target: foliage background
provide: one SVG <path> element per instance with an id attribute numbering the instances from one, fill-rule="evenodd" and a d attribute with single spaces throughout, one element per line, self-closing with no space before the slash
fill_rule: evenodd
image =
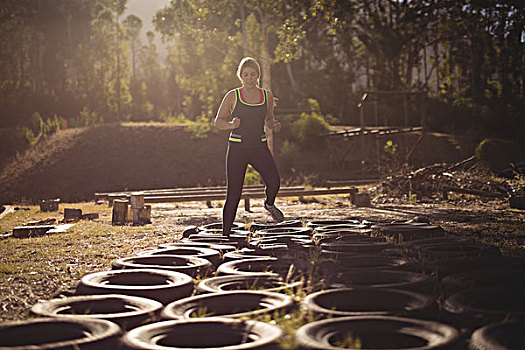
<path id="1" fill-rule="evenodd" d="M 0 56 L 0 166 L 30 145 L 61 129 L 131 121 L 178 121 L 208 123 L 212 120 L 224 93 L 240 84 L 234 74 L 238 62 L 244 56 L 254 56 L 263 68 L 262 85 L 271 89 L 278 98 L 277 114 L 297 126 L 298 135 L 291 135 L 287 147 L 288 153 L 301 146 L 302 127 L 323 125 L 323 119 L 331 124 L 359 125 L 358 103 L 364 91 L 417 91 L 421 94 L 408 100 L 407 121 L 412 125 L 420 123 L 420 105 L 426 109 L 426 126 L 433 131 L 466 135 L 478 140 L 493 137 L 523 142 L 524 138 L 525 10 L 519 0 L 431 0 L 409 1 L 377 0 L 280 0 L 276 1 L 232 0 L 173 0 L 151 19 L 155 29 L 141 38 L 143 21 L 135 15 L 124 16 L 128 0 L 2 0 L 0 8 L 0 36 L 3 46 Z M 403 98 L 382 96 L 374 105 L 372 98 L 365 102 L 363 112 L 367 124 L 375 124 L 375 109 L 379 116 L 378 124 L 399 125 L 404 123 Z M 166 58 L 160 55 L 155 39 L 161 37 L 168 46 Z M 313 112 L 309 118 L 300 113 L 306 110 Z"/>

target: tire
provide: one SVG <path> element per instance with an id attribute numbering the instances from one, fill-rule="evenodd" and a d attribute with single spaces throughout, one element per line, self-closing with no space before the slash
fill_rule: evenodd
<path id="1" fill-rule="evenodd" d="M 194 278 L 207 276 L 212 273 L 213 269 L 211 262 L 203 258 L 187 256 L 167 255 L 143 255 L 139 256 L 135 256 L 122 258 L 113 262 L 112 266 L 114 270 L 123 269 L 158 269 L 178 272 L 186 274 Z"/>
<path id="2" fill-rule="evenodd" d="M 264 237 L 278 236 L 283 235 L 306 236 L 310 236 L 312 233 L 312 229 L 308 227 L 275 227 L 277 228 L 272 228 L 260 230 L 255 232 L 255 236 Z"/>
<path id="3" fill-rule="evenodd" d="M 102 294 L 121 294 L 149 298 L 160 302 L 165 305 L 173 301 L 189 296 L 193 293 L 194 287 L 193 279 L 189 276 L 183 273 L 165 270 L 147 269 L 126 269 L 124 270 L 115 270 L 99 272 L 86 275 L 81 279 L 76 292 L 79 295 Z"/>
<path id="4" fill-rule="evenodd" d="M 419 255 L 422 260 L 438 260 L 450 258 L 458 258 L 485 257 L 497 257 L 501 256 L 501 252 L 497 247 L 490 245 L 473 242 L 471 243 L 439 244 L 432 244 L 424 246 L 419 246 L 418 249 Z"/>
<path id="5" fill-rule="evenodd" d="M 284 227 L 302 227 L 303 225 L 302 221 L 300 220 L 288 220 L 278 223 L 274 223 L 264 224 L 256 223 L 254 222 L 250 224 L 249 228 L 251 232 L 254 232 L 260 230 L 273 228 Z"/>
<path id="6" fill-rule="evenodd" d="M 353 225 L 349 224 L 339 224 L 337 225 L 328 225 L 315 227 L 314 231 L 320 233 L 330 231 L 344 231 L 364 233 L 364 232 L 371 233 L 372 233 L 372 231 L 369 227 L 368 225 L 357 224 Z"/>
<path id="7" fill-rule="evenodd" d="M 343 255 L 336 252 L 324 252 L 324 256 L 334 258 L 334 262 L 329 262 L 325 264 L 328 272 L 333 272 L 335 268 L 339 271 L 354 271 L 394 269 L 395 270 L 416 270 L 418 267 L 413 260 L 405 257 L 395 257 L 376 254 L 353 254 Z M 332 253 L 331 257 L 328 253 Z"/>
<path id="8" fill-rule="evenodd" d="M 440 279 L 453 274 L 471 271 L 479 271 L 487 269 L 500 269 L 510 271 L 525 271 L 525 258 L 521 257 L 485 257 L 463 258 L 453 258 L 445 259 L 435 262 L 426 266 L 426 272 L 433 273 Z"/>
<path id="9" fill-rule="evenodd" d="M 206 294 L 185 298 L 168 304 L 163 310 L 161 316 L 164 319 L 186 319 L 206 317 L 250 318 L 254 318 L 264 314 L 269 314 L 275 312 L 285 312 L 291 309 L 294 304 L 293 297 L 279 293 L 260 291 L 232 291 L 228 292 Z"/>
<path id="10" fill-rule="evenodd" d="M 346 220 L 342 219 L 343 220 L 316 220 L 307 222 L 306 226 L 315 229 L 319 227 L 325 226 L 344 225 L 360 225 L 362 221 L 353 219 Z"/>
<path id="11" fill-rule="evenodd" d="M 226 252 L 232 251 L 236 249 L 236 247 L 232 245 L 222 244 L 216 244 L 203 242 L 181 241 L 182 242 L 170 243 L 160 244 L 158 249 L 163 249 L 177 247 L 188 247 L 207 248 L 212 249 L 218 251 L 222 254 Z"/>
<path id="12" fill-rule="evenodd" d="M 32 306 L 30 312 L 38 317 L 52 317 L 64 319 L 76 319 L 80 317 L 86 317 L 92 319 L 104 319 L 116 323 L 124 330 L 128 330 L 149 322 L 156 321 L 163 306 L 160 302 L 146 298 L 113 294 L 108 295 L 97 295 L 75 296 L 53 299 L 46 301 L 42 301 Z"/>
<path id="13" fill-rule="evenodd" d="M 363 234 L 359 232 L 347 231 L 325 231 L 327 232 L 314 233 L 313 239 L 321 244 L 324 243 L 340 243 L 338 242 L 347 243 L 382 242 L 386 242 L 386 238 L 376 237 L 371 237 Z"/>
<path id="14" fill-rule="evenodd" d="M 180 320 L 173 320 L 154 323 L 133 329 L 124 336 L 125 348 L 133 350 L 146 349 L 203 349 L 207 348 L 212 349 L 244 350 L 259 349 L 279 349 L 278 341 L 285 334 L 279 327 L 266 323 L 249 320 L 245 321 L 225 318 L 201 318 L 203 319 Z"/>
<path id="15" fill-rule="evenodd" d="M 249 246 L 254 249 L 259 248 L 270 245 L 284 245 L 290 249 L 300 249 L 313 244 L 313 241 L 308 237 L 296 235 L 284 235 L 280 236 L 276 236 L 259 238 L 254 238 L 250 241 Z"/>
<path id="16" fill-rule="evenodd" d="M 233 245 L 237 247 L 242 247 L 247 245 L 248 236 L 242 235 L 238 235 L 233 232 L 228 236 L 223 235 L 219 233 L 211 233 L 208 231 L 202 231 L 197 234 L 191 235 L 187 238 L 191 241 L 200 242 L 204 242 L 222 244 Z"/>
<path id="17" fill-rule="evenodd" d="M 458 350 L 464 347 L 461 337 L 456 329 L 448 325 L 432 321 L 428 321 L 406 318 L 382 316 L 360 316 L 356 317 L 343 317 L 312 322 L 300 327 L 294 336 L 300 349 L 319 350 L 340 350 L 345 343 L 352 343 L 357 348 L 369 349 L 428 350 Z M 363 347 L 358 347 L 359 343 Z"/>
<path id="18" fill-rule="evenodd" d="M 381 224 L 373 226 L 372 227 L 378 234 L 393 239 L 397 242 L 402 242 L 435 237 L 441 237 L 446 235 L 446 233 L 440 226 L 436 226 L 425 223 L 392 223 L 390 224 Z"/>
<path id="19" fill-rule="evenodd" d="M 346 271 L 335 273 L 333 278 L 331 279 L 332 283 L 340 284 L 350 288 L 370 287 L 377 288 L 383 288 L 400 289 L 419 292 L 427 294 L 435 294 L 435 285 L 432 277 L 426 274 L 407 271 L 379 270 Z"/>
<path id="20" fill-rule="evenodd" d="M 286 245 L 281 245 L 279 246 L 274 246 L 273 248 L 263 249 L 257 249 L 245 248 L 235 251 L 224 254 L 224 262 L 236 261 L 246 259 L 257 259 L 262 258 L 282 256 L 288 252 Z"/>
<path id="21" fill-rule="evenodd" d="M 321 246 L 322 251 L 338 252 L 343 253 L 378 253 L 386 249 L 394 247 L 394 245 L 388 242 L 352 242 L 348 243 L 344 242 L 340 242 L 336 243 L 322 243 Z"/>
<path id="22" fill-rule="evenodd" d="M 508 286 L 525 285 L 525 271 L 509 271 L 501 269 L 493 269 L 491 270 L 485 270 L 479 271 L 479 270 L 451 275 L 444 277 L 441 281 L 441 286 L 444 293 L 448 296 L 456 293 L 462 290 L 473 288 L 496 286 Z"/>
<path id="23" fill-rule="evenodd" d="M 430 317 L 437 315 L 437 306 L 436 299 L 428 295 L 402 290 L 359 287 L 361 288 L 348 288 L 332 289 L 317 292 L 307 295 L 300 306 L 316 315 L 327 317 L 360 316 L 370 315 L 393 316 Z"/>
<path id="24" fill-rule="evenodd" d="M 514 350 L 523 349 L 523 344 L 525 344 L 525 321 L 519 322 L 512 322 L 499 323 L 487 325 L 476 330 L 471 335 L 469 343 L 469 350 Z"/>
<path id="25" fill-rule="evenodd" d="M 280 292 L 293 291 L 300 288 L 303 284 L 301 281 L 289 283 L 285 282 L 280 278 L 264 275 L 254 276 L 232 275 L 220 276 L 208 278 L 201 281 L 197 286 L 198 293 L 210 293 L 225 292 L 243 290 L 261 290 L 271 292 Z"/>
<path id="26" fill-rule="evenodd" d="M 39 318 L 22 321 L 4 322 L 0 324 L 0 349 L 58 349 L 62 350 L 85 349 L 118 349 L 120 345 L 120 341 L 122 332 L 119 326 L 112 322 L 101 319 L 93 319 L 79 317 L 75 319 Z"/>
<path id="27" fill-rule="evenodd" d="M 521 319 L 525 319 L 525 304 L 522 297 L 525 293 L 524 285 L 508 286 L 484 287 L 464 290 L 446 298 L 443 304 L 443 308 L 446 312 L 445 317 L 452 323 L 460 325 L 470 329 L 474 329 L 487 324 L 503 321 L 507 317 Z"/>
<path id="28" fill-rule="evenodd" d="M 208 224 L 198 227 L 199 231 L 207 231 L 222 232 L 222 222 L 218 222 L 214 223 Z M 233 222 L 232 225 L 232 229 L 236 230 L 237 229 L 245 229 L 245 224 L 243 223 L 237 222 Z"/>
<path id="29" fill-rule="evenodd" d="M 187 256 L 194 257 L 203 258 L 209 261 L 212 265 L 216 267 L 222 263 L 221 255 L 219 251 L 213 249 L 202 247 L 167 247 L 163 249 L 148 250 L 142 252 L 137 255 L 166 255 Z"/>
<path id="30" fill-rule="evenodd" d="M 230 275 L 255 275 L 266 274 L 277 277 L 281 277 L 287 279 L 290 275 L 294 276 L 300 273 L 303 266 L 297 265 L 293 262 L 289 260 L 282 260 L 271 257 L 265 258 L 245 259 L 224 263 L 219 266 L 216 272 L 217 276 Z"/>

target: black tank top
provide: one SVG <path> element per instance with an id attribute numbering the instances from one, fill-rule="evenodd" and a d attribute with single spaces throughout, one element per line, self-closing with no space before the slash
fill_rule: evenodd
<path id="1" fill-rule="evenodd" d="M 235 101 L 232 113 L 232 117 L 236 117 L 242 121 L 239 128 L 232 130 L 229 139 L 230 144 L 237 144 L 245 146 L 257 146 L 266 142 L 266 137 L 264 131 L 264 124 L 268 109 L 267 104 L 267 90 L 263 89 L 258 89 L 261 95 L 260 102 L 252 104 L 245 101 L 243 99 L 241 88 L 237 88 L 235 91 Z"/>

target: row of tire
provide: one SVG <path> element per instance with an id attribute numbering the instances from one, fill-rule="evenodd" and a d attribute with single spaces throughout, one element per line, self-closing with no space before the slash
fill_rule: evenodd
<path id="1" fill-rule="evenodd" d="M 363 220 L 335 220 L 302 222 L 294 220 L 274 225 L 251 224 L 248 228 L 238 222 L 229 237 L 221 235 L 221 223 L 187 228 L 183 233 L 184 239 L 113 261 L 112 269 L 83 276 L 74 295 L 40 302 L 31 308 L 34 319 L 0 324 L 0 349 L 192 349 L 279 349 L 285 334 L 282 329 L 267 319 L 281 320 L 299 312 L 310 321 L 295 331 L 294 342 L 300 349 L 331 349 L 352 348 L 375 349 L 517 349 L 523 343 L 525 326 L 521 320 L 525 309 L 521 297 L 525 288 L 525 260 L 521 258 L 503 257 L 495 247 L 445 233 L 440 227 L 421 222 L 377 224 Z M 298 303 L 293 296 L 301 294 L 305 297 Z"/>

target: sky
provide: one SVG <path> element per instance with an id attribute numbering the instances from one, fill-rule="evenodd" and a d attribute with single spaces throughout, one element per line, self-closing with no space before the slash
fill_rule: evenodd
<path id="1" fill-rule="evenodd" d="M 127 6 L 127 11 L 124 13 L 123 18 L 127 17 L 128 14 L 133 14 L 139 17 L 143 22 L 143 27 L 142 31 L 143 37 L 147 31 L 153 30 L 153 26 L 151 20 L 156 11 L 168 5 L 171 0 L 129 0 Z"/>
<path id="2" fill-rule="evenodd" d="M 147 44 L 146 33 L 154 30 L 153 25 L 151 21 L 156 11 L 167 6 L 170 2 L 170 0 L 129 0 L 127 4 L 127 9 L 121 18 L 126 18 L 128 15 L 132 14 L 138 17 L 142 20 L 143 24 L 141 32 L 141 38 L 142 44 Z M 166 54 L 166 44 L 162 43 L 159 33 L 155 33 L 155 41 L 161 58 L 164 58 Z"/>

